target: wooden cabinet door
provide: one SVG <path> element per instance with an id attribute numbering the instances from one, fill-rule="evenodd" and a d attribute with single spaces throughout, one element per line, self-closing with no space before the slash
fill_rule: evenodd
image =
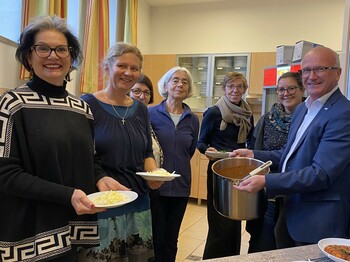
<path id="1" fill-rule="evenodd" d="M 199 175 L 199 169 L 200 157 L 200 153 L 196 148 L 196 150 L 191 160 L 191 190 L 190 197 L 194 198 L 198 198 L 198 193 Z"/>
<path id="2" fill-rule="evenodd" d="M 253 53 L 252 52 L 251 57 L 250 78 L 249 89 L 248 88 L 249 95 L 262 95 L 263 90 L 264 72 L 265 67 L 272 66 L 276 65 L 276 52 L 256 52 L 258 53 Z"/>
<path id="3" fill-rule="evenodd" d="M 205 155 L 201 154 L 200 157 L 199 176 L 198 196 L 199 199 L 203 199 L 206 200 L 207 198 L 207 174 L 208 164 L 209 160 L 207 159 Z"/>
<path id="4" fill-rule="evenodd" d="M 175 66 L 176 66 L 176 55 L 168 54 L 170 55 L 144 55 L 143 67 L 142 72 L 148 76 L 151 80 L 153 85 L 154 90 L 154 100 L 152 104 L 151 105 L 159 104 L 164 98 L 159 95 L 158 88 L 157 84 L 160 78 L 170 69 Z"/>

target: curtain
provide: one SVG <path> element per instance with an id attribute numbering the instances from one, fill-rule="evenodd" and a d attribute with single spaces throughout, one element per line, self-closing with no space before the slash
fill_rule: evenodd
<path id="1" fill-rule="evenodd" d="M 67 15 L 67 0 L 23 0 L 23 4 L 22 27 L 22 31 L 26 25 L 27 26 L 30 20 L 34 17 L 47 14 L 52 15 L 56 14 L 56 15 L 66 19 Z M 25 68 L 21 65 L 20 74 L 20 79 L 29 79 L 29 72 L 25 70 Z"/>
<path id="2" fill-rule="evenodd" d="M 87 3 L 87 7 L 84 40 L 84 61 L 82 66 L 80 84 L 80 91 L 83 93 L 92 93 L 103 88 L 104 84 L 103 77 L 103 70 L 100 66 L 102 62 L 109 45 L 109 0 L 89 0 Z"/>
<path id="3" fill-rule="evenodd" d="M 123 41 L 130 44 L 137 45 L 137 18 L 138 4 L 138 0 L 117 0 L 117 10 L 116 33 L 116 41 Z"/>
<path id="4" fill-rule="evenodd" d="M 106 52 L 109 47 L 109 0 L 83 0 L 81 4 L 80 22 L 79 37 L 82 41 L 84 60 L 81 68 L 80 83 L 80 91 L 83 93 L 91 93 L 104 88 L 103 70 L 100 66 L 102 62 Z M 122 6 L 121 10 L 117 10 L 124 15 L 117 17 L 117 27 L 121 28 L 121 37 L 116 41 L 123 41 L 137 46 L 137 18 L 138 0 L 112 0 L 118 2 L 118 7 Z M 23 28 L 27 25 L 31 18 L 35 16 L 47 14 L 51 15 L 55 14 L 63 18 L 67 18 L 67 0 L 23 0 L 23 20 L 22 22 Z M 20 78 L 25 79 L 29 77 L 29 73 L 21 66 Z"/>
<path id="5" fill-rule="evenodd" d="M 48 14 L 51 15 L 49 16 L 56 15 L 63 18 L 67 18 L 67 0 L 49 0 L 49 10 Z"/>
<path id="6" fill-rule="evenodd" d="M 125 41 L 124 37 L 125 35 L 125 26 L 126 14 L 127 4 L 127 0 L 117 0 L 117 2 L 116 9 L 117 9 L 115 25 L 116 37 L 115 41 L 117 42 L 121 41 Z"/>
<path id="7" fill-rule="evenodd" d="M 124 41 L 131 44 L 136 46 L 137 44 L 137 20 L 138 4 L 138 0 L 127 0 L 126 10 L 125 27 L 125 32 Z"/>

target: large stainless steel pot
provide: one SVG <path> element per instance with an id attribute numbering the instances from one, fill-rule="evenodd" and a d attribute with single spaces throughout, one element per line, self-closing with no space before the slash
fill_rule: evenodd
<path id="1" fill-rule="evenodd" d="M 264 212 L 264 205 L 265 191 L 261 190 L 256 193 L 250 193 L 239 191 L 233 188 L 233 185 L 241 182 L 241 179 L 251 171 L 265 162 L 259 160 L 250 158 L 225 158 L 215 162 L 212 166 L 213 176 L 213 204 L 216 210 L 222 215 L 231 219 L 238 220 L 249 220 L 258 218 Z M 271 169 L 266 168 L 257 175 L 266 175 Z"/>

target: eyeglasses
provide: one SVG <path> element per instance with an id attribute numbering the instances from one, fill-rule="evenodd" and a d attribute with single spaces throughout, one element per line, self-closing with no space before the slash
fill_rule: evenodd
<path id="1" fill-rule="evenodd" d="M 178 78 L 174 78 L 169 81 L 170 82 L 172 83 L 170 84 L 176 85 L 180 83 L 181 82 L 183 86 L 188 86 L 189 84 L 188 80 L 186 79 L 182 79 L 182 80 Z"/>
<path id="2" fill-rule="evenodd" d="M 339 67 L 323 67 L 319 66 L 321 67 L 309 68 L 303 68 L 301 71 L 302 76 L 305 77 L 311 76 L 310 75 L 312 71 L 313 71 L 316 76 L 323 76 L 325 74 L 326 70 L 332 70 L 339 69 Z"/>
<path id="3" fill-rule="evenodd" d="M 280 95 L 284 95 L 285 91 L 286 91 L 290 94 L 294 94 L 296 91 L 298 87 L 294 86 L 290 86 L 286 88 L 281 87 L 277 87 L 277 94 Z"/>
<path id="4" fill-rule="evenodd" d="M 64 45 L 57 46 L 56 48 L 50 48 L 49 46 L 45 45 L 33 45 L 32 48 L 38 56 L 42 58 L 46 58 L 50 56 L 53 50 L 57 56 L 61 58 L 65 58 L 69 56 L 70 55 L 71 47 Z"/>
<path id="5" fill-rule="evenodd" d="M 138 97 L 141 96 L 142 93 L 145 97 L 149 97 L 151 96 L 151 92 L 149 90 L 143 91 L 139 89 L 131 89 L 131 91 L 133 94 L 133 95 Z"/>
<path id="6" fill-rule="evenodd" d="M 238 91 L 242 91 L 244 90 L 244 86 L 242 85 L 241 84 L 236 86 L 232 84 L 226 84 L 226 89 L 229 91 L 233 91 L 235 89 Z"/>

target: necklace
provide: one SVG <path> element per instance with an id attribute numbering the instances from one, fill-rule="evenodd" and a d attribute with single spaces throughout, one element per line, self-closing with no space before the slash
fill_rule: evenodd
<path id="1" fill-rule="evenodd" d="M 126 120 L 125 119 L 126 116 L 128 112 L 129 107 L 127 107 L 126 111 L 124 115 L 125 116 L 121 116 L 117 111 L 115 108 L 115 106 L 111 105 L 114 111 L 121 119 L 122 124 L 125 125 Z"/>
<path id="2" fill-rule="evenodd" d="M 114 105 L 112 105 L 112 104 L 108 98 L 105 92 L 103 92 L 106 99 L 110 104 L 113 110 L 121 120 L 121 121 L 124 126 L 126 121 L 125 118 L 128 112 L 129 106 L 126 108 L 126 112 L 125 112 L 124 116 L 121 116 L 116 109 Z"/>

